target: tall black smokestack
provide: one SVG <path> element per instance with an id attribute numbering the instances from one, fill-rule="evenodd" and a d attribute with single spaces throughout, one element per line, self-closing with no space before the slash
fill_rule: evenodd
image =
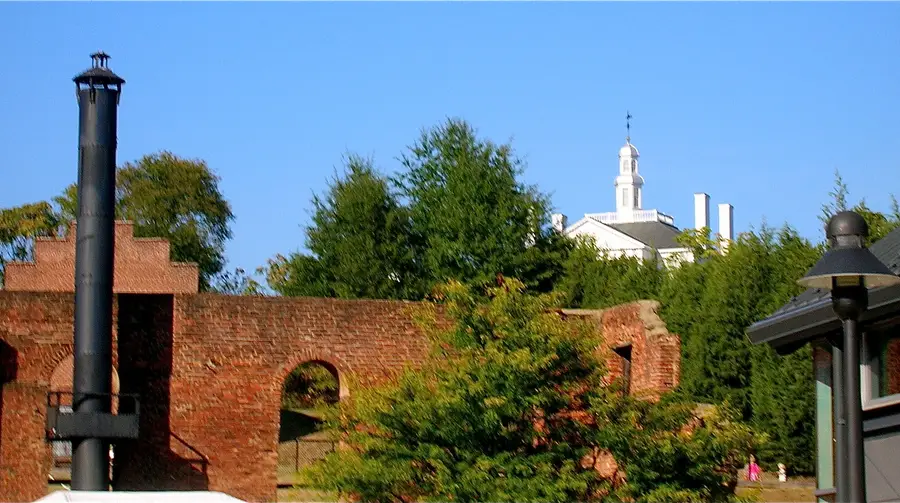
<path id="1" fill-rule="evenodd" d="M 82 413 L 109 413 L 111 405 L 112 353 L 112 324 L 116 155 L 117 139 L 117 107 L 124 80 L 108 69 L 108 54 L 99 52 L 91 55 L 93 67 L 74 78 L 79 109 L 79 151 L 77 233 L 75 277 L 74 351 L 73 409 L 76 416 Z M 94 437 L 74 439 L 72 462 L 72 490 L 107 491 L 109 482 L 108 439 Z"/>

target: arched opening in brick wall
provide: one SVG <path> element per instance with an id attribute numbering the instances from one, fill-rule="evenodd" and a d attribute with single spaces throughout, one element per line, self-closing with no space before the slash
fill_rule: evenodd
<path id="1" fill-rule="evenodd" d="M 71 409 L 72 402 L 74 355 L 70 354 L 56 365 L 50 377 L 49 392 L 60 392 L 60 401 L 61 409 Z M 71 465 L 72 445 L 71 441 L 55 441 L 50 443 L 51 447 L 50 451 L 51 459 L 48 481 L 52 484 L 67 483 L 71 480 Z M 118 394 L 120 386 L 118 372 L 113 367 L 112 374 L 112 394 Z M 118 406 L 117 400 L 113 399 L 112 404 L 112 411 L 116 411 Z"/>
<path id="2" fill-rule="evenodd" d="M 335 366 L 322 360 L 309 360 L 298 365 L 289 372 L 282 383 L 279 422 L 278 457 L 278 481 L 280 486 L 295 486 L 297 472 L 323 457 L 335 449 L 334 443 L 322 429 L 325 409 L 335 404 L 347 394 L 346 385 Z"/>

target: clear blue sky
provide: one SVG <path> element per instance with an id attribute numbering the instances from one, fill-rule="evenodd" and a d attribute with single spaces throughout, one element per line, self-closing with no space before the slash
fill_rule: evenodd
<path id="1" fill-rule="evenodd" d="M 301 249 L 311 193 L 321 191 L 347 151 L 373 156 L 385 173 L 398 169 L 397 156 L 425 128 L 453 115 L 468 119 L 484 135 L 500 141 L 511 139 L 529 164 L 524 178 L 552 194 L 554 206 L 574 219 L 586 212 L 612 211 L 617 149 L 623 144 L 625 109 L 634 115 L 632 138 L 641 151 L 645 206 L 673 214 L 681 227 L 693 224 L 692 193 L 704 190 L 717 202 L 734 203 L 737 232 L 762 223 L 790 223 L 807 236 L 818 239 L 822 229 L 817 217 L 839 167 L 855 198 L 864 197 L 877 209 L 888 210 L 890 192 L 900 196 L 900 6 L 894 3 L 247 3 L 0 3 L 0 170 L 0 207 L 50 198 L 77 177 L 77 110 L 71 78 L 89 65 L 88 53 L 101 48 L 113 56 L 110 66 L 127 80 L 120 110 L 119 162 L 167 148 L 180 156 L 203 158 L 222 178 L 222 188 L 237 217 L 227 252 L 232 265 L 252 269 L 273 255 Z"/>

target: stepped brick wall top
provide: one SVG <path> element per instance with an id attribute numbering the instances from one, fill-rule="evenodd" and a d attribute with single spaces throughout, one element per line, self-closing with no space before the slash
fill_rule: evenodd
<path id="1" fill-rule="evenodd" d="M 133 223 L 118 220 L 115 224 L 115 248 L 114 291 L 118 293 L 197 293 L 199 285 L 199 270 L 195 264 L 170 262 L 170 245 L 167 240 L 159 238 L 135 238 L 133 234 Z M 65 236 L 61 238 L 39 238 L 35 241 L 34 262 L 11 262 L 6 265 L 4 289 L 10 291 L 74 292 L 76 223 L 72 222 Z"/>

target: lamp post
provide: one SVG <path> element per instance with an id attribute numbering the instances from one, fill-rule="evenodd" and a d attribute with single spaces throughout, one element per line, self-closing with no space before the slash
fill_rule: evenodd
<path id="1" fill-rule="evenodd" d="M 798 283 L 805 287 L 831 290 L 833 310 L 843 324 L 843 338 L 832 343 L 839 348 L 842 361 L 842 407 L 838 407 L 838 424 L 844 426 L 836 432 L 838 454 L 845 461 L 838 464 L 837 483 L 838 500 L 843 503 L 865 503 L 866 499 L 861 390 L 860 385 L 860 351 L 859 320 L 868 307 L 868 289 L 900 284 L 900 278 L 867 249 L 864 242 L 868 236 L 868 227 L 862 216 L 852 211 L 843 211 L 834 215 L 828 223 L 826 233 L 829 249 Z"/>

